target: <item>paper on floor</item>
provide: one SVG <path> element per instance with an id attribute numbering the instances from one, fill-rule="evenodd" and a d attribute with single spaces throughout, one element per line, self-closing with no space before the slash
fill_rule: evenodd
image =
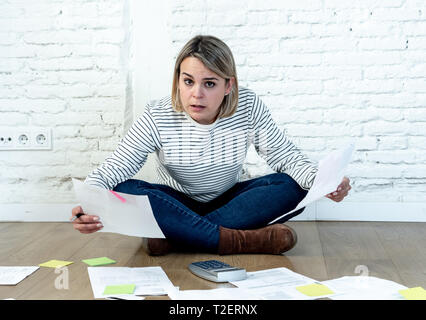
<path id="1" fill-rule="evenodd" d="M 98 257 L 100 258 L 97 258 L 85 259 L 81 261 L 91 266 L 98 266 L 112 264 L 116 263 L 116 261 L 107 257 Z"/>
<path id="2" fill-rule="evenodd" d="M 402 297 L 397 290 L 406 289 L 407 287 L 392 281 L 370 276 L 345 276 L 340 278 L 320 282 L 326 285 L 333 290 L 334 289 L 339 291 L 341 293 L 331 297 L 334 300 L 400 300 Z"/>
<path id="3" fill-rule="evenodd" d="M 344 176 L 344 173 L 350 161 L 354 148 L 354 144 L 351 144 L 341 149 L 335 151 L 319 161 L 317 173 L 312 186 L 302 201 L 298 204 L 296 208 L 291 211 L 286 213 L 270 222 L 270 225 L 284 216 L 298 210 L 336 190 L 338 186 L 341 182 Z"/>
<path id="4" fill-rule="evenodd" d="M 109 190 L 86 184 L 76 179 L 72 179 L 77 200 L 85 213 L 99 216 L 104 227 L 98 232 L 109 232 L 118 233 L 130 236 L 153 238 L 165 238 L 153 214 L 148 197 L 145 195 L 133 195 L 116 192 L 113 194 Z"/>
<path id="5" fill-rule="evenodd" d="M 115 294 L 107 295 L 102 294 L 107 286 L 126 284 L 135 284 L 135 289 L 132 295 L 166 295 L 170 290 L 174 290 L 173 285 L 161 267 L 157 266 L 158 267 L 142 267 L 138 268 L 122 267 L 89 267 L 87 268 L 93 292 L 95 298 L 104 298 L 118 295 Z"/>
<path id="6" fill-rule="evenodd" d="M 238 288 L 216 288 L 218 289 L 196 290 L 183 290 L 181 291 L 177 290 L 168 292 L 170 299 L 175 300 L 258 300 L 262 298 L 252 294 L 250 291 L 244 289 Z"/>
<path id="7" fill-rule="evenodd" d="M 415 288 L 403 289 L 398 291 L 398 292 L 404 299 L 409 300 L 426 300 L 426 290 L 421 287 L 413 287 Z"/>
<path id="8" fill-rule="evenodd" d="M 39 266 L 43 267 L 56 268 L 60 268 L 74 263 L 72 261 L 68 261 L 58 260 L 53 259 L 43 263 L 39 264 Z"/>
<path id="9" fill-rule="evenodd" d="M 251 272 L 247 272 L 247 279 L 244 280 L 231 282 L 234 285 L 242 289 L 248 290 L 250 294 L 261 297 L 262 299 L 271 300 L 300 300 L 315 299 L 320 297 L 310 297 L 298 291 L 295 287 L 316 283 L 317 281 L 292 271 L 286 268 L 283 267 L 277 268 Z"/>
<path id="10" fill-rule="evenodd" d="M 335 294 L 335 292 L 325 285 L 320 283 L 314 283 L 310 284 L 296 287 L 296 291 L 297 290 L 303 294 L 313 298 L 328 297 Z"/>
<path id="11" fill-rule="evenodd" d="M 134 295 L 127 294 L 123 294 L 121 295 L 116 295 L 107 297 L 104 299 L 111 300 L 144 300 L 145 298 L 146 297 L 142 297 Z"/>
<path id="12" fill-rule="evenodd" d="M 37 266 L 1 266 L 0 269 L 0 285 L 15 285 L 17 284 L 37 270 L 40 268 Z"/>

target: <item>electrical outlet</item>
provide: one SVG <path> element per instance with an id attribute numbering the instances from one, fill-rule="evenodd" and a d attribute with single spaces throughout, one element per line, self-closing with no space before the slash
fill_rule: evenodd
<path id="1" fill-rule="evenodd" d="M 51 136 L 51 131 L 50 129 L 42 128 L 36 128 L 38 129 L 33 129 L 32 135 L 32 139 L 31 143 L 34 148 L 41 149 L 51 149 L 51 143 L 52 145 Z"/>
<path id="2" fill-rule="evenodd" d="M 13 139 L 13 135 L 9 132 L 5 130 L 1 130 L 0 133 L 0 150 L 5 149 L 11 148 L 12 147 L 14 142 Z"/>
<path id="3" fill-rule="evenodd" d="M 50 150 L 52 146 L 51 130 L 50 128 L 36 127 L 18 127 L 12 128 L 4 127 L 0 129 L 0 151 L 5 150 Z"/>
<path id="4" fill-rule="evenodd" d="M 19 130 L 15 132 L 14 137 L 15 137 L 14 142 L 14 149 L 26 149 L 30 147 L 31 143 L 30 138 L 31 140 L 31 135 L 30 131 L 24 130 Z"/>

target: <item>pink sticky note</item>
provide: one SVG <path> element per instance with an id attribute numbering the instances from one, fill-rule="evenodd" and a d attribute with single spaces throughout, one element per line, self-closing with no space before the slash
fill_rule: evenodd
<path id="1" fill-rule="evenodd" d="M 125 203 L 126 201 L 126 199 L 122 197 L 112 190 L 109 191 L 116 196 L 121 202 Z"/>

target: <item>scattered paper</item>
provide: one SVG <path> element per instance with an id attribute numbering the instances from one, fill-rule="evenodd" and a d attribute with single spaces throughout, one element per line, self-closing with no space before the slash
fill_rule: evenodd
<path id="1" fill-rule="evenodd" d="M 122 284 L 118 285 L 110 285 L 106 286 L 104 291 L 103 294 L 104 295 L 112 295 L 129 294 L 133 294 L 134 291 L 136 286 L 133 284 Z"/>
<path id="2" fill-rule="evenodd" d="M 74 262 L 69 261 L 55 260 L 51 260 L 44 263 L 38 265 L 42 267 L 58 268 L 72 264 Z"/>
<path id="3" fill-rule="evenodd" d="M 426 290 L 421 287 L 416 287 L 407 289 L 399 290 L 398 292 L 407 300 L 426 300 Z"/>
<path id="4" fill-rule="evenodd" d="M 249 291 L 244 289 L 238 288 L 216 288 L 218 289 L 202 290 L 183 290 L 181 291 L 177 290 L 168 292 L 169 297 L 173 300 L 258 300 L 261 298 L 254 295 Z"/>
<path id="5" fill-rule="evenodd" d="M 77 200 L 85 213 L 99 216 L 103 227 L 99 232 L 110 232 L 139 237 L 156 238 L 165 238 L 153 214 L 148 197 L 145 195 L 134 195 L 115 192 L 113 193 L 106 189 L 86 184 L 76 179 L 72 179 Z"/>
<path id="6" fill-rule="evenodd" d="M 334 295 L 335 293 L 326 286 L 322 284 L 318 283 L 315 283 L 307 285 L 301 286 L 296 287 L 296 290 L 310 297 L 320 298 L 325 297 L 329 297 L 330 295 Z"/>
<path id="7" fill-rule="evenodd" d="M 240 288 L 247 290 L 252 295 L 268 300 L 301 300 L 312 299 L 312 297 L 307 296 L 296 290 L 297 286 L 305 285 L 315 283 L 315 280 L 294 272 L 286 268 L 282 267 L 283 268 L 277 268 L 251 272 L 247 272 L 247 279 L 239 281 L 233 281 L 232 284 Z"/>
<path id="8" fill-rule="evenodd" d="M 112 295 L 104 295 L 103 293 L 106 286 L 110 285 L 131 284 L 135 285 L 134 295 L 167 295 L 170 290 L 174 290 L 173 285 L 161 267 L 157 266 L 158 267 L 142 267 L 138 268 L 120 267 L 87 267 L 92 287 L 94 298 L 104 298 Z"/>
<path id="9" fill-rule="evenodd" d="M 346 147 L 335 151 L 319 161 L 317 173 L 312 186 L 302 201 L 291 211 L 286 213 L 270 222 L 270 225 L 284 216 L 296 211 L 321 198 L 332 192 L 336 191 L 337 187 L 341 183 L 344 176 L 344 173 L 350 161 L 354 148 L 354 144 L 351 144 Z"/>
<path id="10" fill-rule="evenodd" d="M 145 298 L 146 297 L 142 297 L 130 294 L 122 294 L 120 295 L 116 295 L 107 297 L 104 299 L 111 300 L 144 300 Z"/>
<path id="11" fill-rule="evenodd" d="M 0 269 L 0 285 L 15 285 L 17 284 L 37 270 L 40 268 L 37 266 L 1 266 Z"/>
<path id="12" fill-rule="evenodd" d="M 401 300 L 402 298 L 398 291 L 399 290 L 408 288 L 407 287 L 392 281 L 370 276 L 346 276 L 339 278 L 320 282 L 331 289 L 339 293 L 329 298 L 335 300 Z"/>
<path id="13" fill-rule="evenodd" d="M 82 260 L 85 263 L 91 266 L 95 266 L 106 265 L 116 263 L 116 261 L 111 259 L 107 257 L 101 257 L 99 258 L 94 258 Z"/>

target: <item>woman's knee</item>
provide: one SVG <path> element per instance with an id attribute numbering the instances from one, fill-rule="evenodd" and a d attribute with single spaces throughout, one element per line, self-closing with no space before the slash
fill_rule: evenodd
<path id="1" fill-rule="evenodd" d="M 295 180 L 290 176 L 288 174 L 279 172 L 280 173 L 274 173 L 264 176 L 263 179 L 264 179 L 270 184 L 285 184 L 292 185 L 295 187 L 299 186 Z"/>
<path id="2" fill-rule="evenodd" d="M 130 194 L 139 194 L 143 193 L 143 190 L 149 189 L 153 188 L 152 184 L 149 183 L 142 180 L 133 179 L 130 179 L 118 184 L 113 190 L 118 192 Z"/>
<path id="3" fill-rule="evenodd" d="M 270 181 L 271 184 L 277 184 L 282 185 L 282 186 L 286 193 L 292 193 L 294 198 L 297 198 L 299 203 L 306 195 L 308 191 L 300 187 L 300 186 L 292 177 L 285 173 L 274 173 L 267 176 Z"/>

